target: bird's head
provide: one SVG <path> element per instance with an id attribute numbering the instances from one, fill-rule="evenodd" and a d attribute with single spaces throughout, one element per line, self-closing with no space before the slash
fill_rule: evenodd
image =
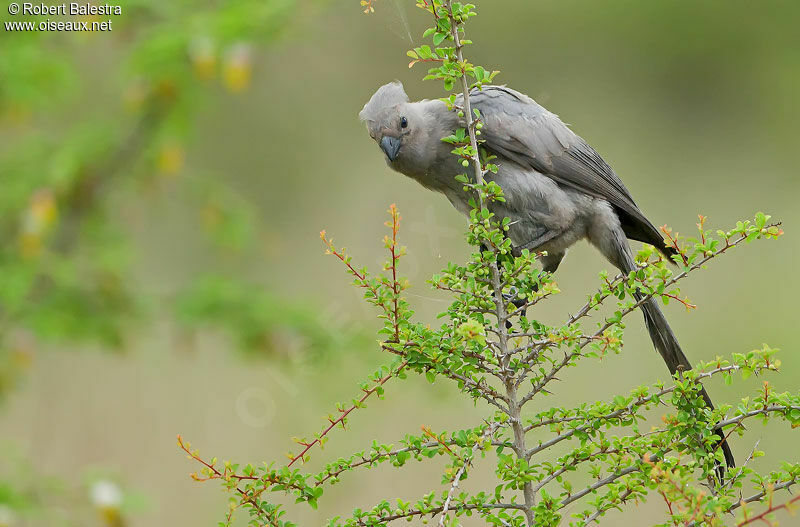
<path id="1" fill-rule="evenodd" d="M 417 103 L 411 103 L 400 82 L 396 81 L 380 87 L 367 103 L 359 114 L 360 119 L 366 124 L 369 134 L 381 148 L 390 167 L 404 173 L 415 172 L 420 161 L 426 157 L 423 152 L 427 135 L 424 119 L 424 114 Z"/>

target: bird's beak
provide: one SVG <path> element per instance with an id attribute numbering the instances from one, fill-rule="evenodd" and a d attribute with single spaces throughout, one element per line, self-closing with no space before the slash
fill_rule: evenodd
<path id="1" fill-rule="evenodd" d="M 401 139 L 389 136 L 383 136 L 380 142 L 380 146 L 388 158 L 390 162 L 393 162 L 397 157 L 399 150 L 401 146 Z"/>

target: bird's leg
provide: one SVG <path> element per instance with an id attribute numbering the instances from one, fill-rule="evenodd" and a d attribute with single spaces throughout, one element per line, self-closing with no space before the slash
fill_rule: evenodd
<path id="1" fill-rule="evenodd" d="M 533 240 L 523 245 L 512 248 L 512 256 L 519 257 L 524 249 L 534 250 L 556 237 L 559 233 L 559 231 L 542 227 L 541 231 L 537 235 Z M 543 271 L 551 274 L 556 271 L 566 253 L 564 252 L 549 255 L 545 255 L 541 257 Z M 517 290 L 513 286 L 508 293 L 503 293 L 504 299 L 514 305 L 517 310 L 524 307 L 527 302 L 527 298 L 519 298 Z M 507 329 L 511 329 L 512 325 L 511 321 L 506 321 L 506 325 Z M 487 251 L 488 247 L 482 243 L 481 248 L 482 251 Z M 497 254 L 498 266 L 503 255 Z M 508 234 L 504 232 L 504 236 L 507 238 Z M 538 292 L 538 286 L 533 290 Z"/>
<path id="2" fill-rule="evenodd" d="M 512 248 L 512 254 L 515 258 L 521 256 L 523 250 L 529 250 L 534 251 L 557 236 L 560 232 L 553 229 L 549 229 L 545 227 L 541 227 L 535 238 L 528 243 Z M 554 273 L 557 269 L 565 254 L 565 252 L 543 256 L 541 258 L 543 271 L 550 273 Z M 526 302 L 522 301 L 518 305 L 515 303 L 518 308 Z M 538 291 L 538 286 L 536 286 L 535 291 Z"/>
<path id="3" fill-rule="evenodd" d="M 521 256 L 523 250 L 534 251 L 560 234 L 559 230 L 549 229 L 542 227 L 541 229 L 534 239 L 522 245 L 512 248 L 512 254 L 517 257 Z"/>
<path id="4" fill-rule="evenodd" d="M 555 273 L 564 257 L 566 253 L 562 251 L 561 253 L 549 254 L 541 257 L 543 271 L 551 274 Z"/>
<path id="5" fill-rule="evenodd" d="M 559 232 L 551 229 L 542 228 L 542 232 L 532 241 L 524 245 L 516 247 L 512 249 L 512 256 L 519 257 L 523 249 L 534 249 L 553 239 Z M 564 252 L 549 255 L 545 255 L 541 257 L 543 271 L 551 274 L 556 271 L 566 253 Z M 527 304 L 527 298 L 519 298 L 516 290 L 513 286 L 508 294 L 504 294 L 504 298 L 512 303 L 518 311 Z M 511 324 L 508 320 L 506 323 L 507 329 L 511 329 Z M 538 291 L 538 284 L 534 288 L 534 292 Z M 522 315 L 527 314 L 523 311 Z"/>
<path id="6" fill-rule="evenodd" d="M 524 304 L 525 301 L 517 298 L 517 294 L 516 289 L 512 287 L 509 293 L 501 293 L 505 301 L 509 301 L 517 307 L 520 305 Z M 502 266 L 502 258 L 505 257 L 498 252 L 496 255 L 496 259 L 498 268 Z M 490 250 L 488 246 L 485 243 L 481 242 L 480 246 L 481 252 L 485 252 Z M 512 325 L 510 321 L 506 320 L 505 324 L 507 329 L 511 329 Z M 507 238 L 507 233 L 503 235 Z M 522 304 L 518 303 L 522 302 Z"/>
<path id="7" fill-rule="evenodd" d="M 559 252 L 561 253 L 550 254 L 544 255 L 540 257 L 542 264 L 542 271 L 551 274 L 555 273 L 564 257 L 567 252 Z M 538 291 L 538 285 L 536 285 L 534 290 Z"/>
<path id="8" fill-rule="evenodd" d="M 542 265 L 542 271 L 552 274 L 555 273 L 559 266 L 565 255 L 565 251 L 560 253 L 552 254 L 548 254 L 541 257 Z M 527 303 L 527 299 L 523 299 L 515 298 L 512 302 L 517 309 L 523 308 Z M 538 284 L 534 284 L 534 292 L 539 290 Z M 526 308 L 520 315 L 522 316 L 526 316 L 527 310 Z"/>

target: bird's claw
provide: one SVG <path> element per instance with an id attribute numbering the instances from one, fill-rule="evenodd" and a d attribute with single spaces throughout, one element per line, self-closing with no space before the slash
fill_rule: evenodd
<path id="1" fill-rule="evenodd" d="M 519 298 L 517 289 L 512 286 L 508 293 L 503 293 L 503 299 L 513 304 L 516 308 L 520 308 L 526 304 L 527 300 L 524 298 Z"/>
<path id="2" fill-rule="evenodd" d="M 526 299 L 522 298 L 519 298 L 517 289 L 512 286 L 508 293 L 502 293 L 503 299 L 507 302 L 509 302 L 513 305 L 518 309 L 522 308 L 526 303 Z M 514 326 L 510 320 L 506 320 L 505 324 L 508 331 Z"/>

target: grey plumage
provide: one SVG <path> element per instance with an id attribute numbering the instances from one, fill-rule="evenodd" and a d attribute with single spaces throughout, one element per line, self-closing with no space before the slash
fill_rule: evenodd
<path id="1" fill-rule="evenodd" d="M 491 208 L 499 217 L 508 217 L 512 223 L 508 234 L 514 246 L 547 253 L 543 260 L 543 269 L 554 273 L 571 245 L 586 238 L 616 267 L 626 273 L 636 268 L 627 238 L 651 244 L 669 258 L 676 253 L 638 207 L 624 184 L 597 152 L 553 114 L 527 96 L 504 86 L 486 86 L 470 93 L 470 104 L 482 114 L 482 147 L 497 156 L 498 173 L 486 175 L 503 189 L 505 202 L 492 203 Z M 466 171 L 451 151 L 453 146 L 440 140 L 466 124 L 440 100 L 409 101 L 401 83 L 394 82 L 380 87 L 358 116 L 364 121 L 371 136 L 381 147 L 391 168 L 415 180 L 427 188 L 442 193 L 462 213 L 469 213 L 468 195 L 454 177 Z M 656 301 L 649 298 L 641 307 L 651 340 L 672 373 L 691 366 Z M 734 460 L 727 443 L 723 440 L 722 445 L 727 465 L 734 466 Z M 702 394 L 707 405 L 713 407 L 704 389 Z"/>

